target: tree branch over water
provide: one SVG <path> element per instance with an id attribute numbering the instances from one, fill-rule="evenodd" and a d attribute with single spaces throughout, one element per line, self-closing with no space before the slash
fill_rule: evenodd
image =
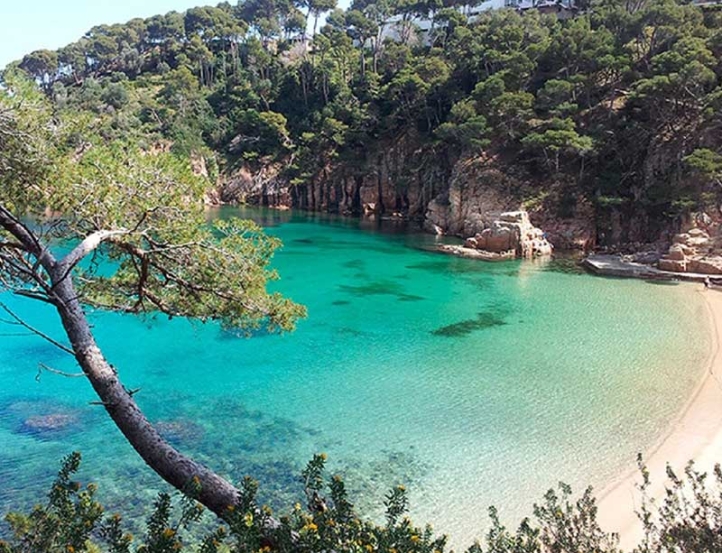
<path id="1" fill-rule="evenodd" d="M 290 330 L 306 310 L 291 301 L 266 291 L 266 283 L 277 276 L 267 267 L 278 242 L 265 236 L 257 226 L 243 221 L 224 221 L 208 226 L 204 214 L 203 195 L 209 183 L 193 175 L 186 163 L 169 154 L 148 155 L 135 145 L 97 139 L 80 151 L 63 148 L 65 133 L 73 129 L 73 121 L 47 120 L 48 109 L 44 102 L 19 82 L 12 95 L 0 91 L 0 167 L 6 168 L 0 174 L 0 285 L 6 290 L 29 299 L 44 301 L 54 306 L 70 343 L 68 347 L 27 323 L 4 304 L 0 304 L 12 321 L 74 356 L 108 414 L 144 461 L 171 485 L 185 492 L 194 481 L 194 498 L 223 518 L 239 499 L 239 491 L 225 479 L 172 447 L 152 426 L 97 345 L 83 306 L 93 305 L 112 310 L 145 313 L 160 312 L 204 321 L 212 320 L 244 330 L 263 327 L 273 331 Z M 70 251 L 59 259 L 53 252 L 74 243 Z M 90 254 L 100 254 L 101 262 L 82 263 Z M 25 93 L 29 101 L 16 102 Z M 41 168 L 53 167 L 53 174 Z"/>

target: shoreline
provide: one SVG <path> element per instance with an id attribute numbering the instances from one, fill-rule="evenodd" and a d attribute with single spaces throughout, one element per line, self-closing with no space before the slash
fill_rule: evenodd
<path id="1" fill-rule="evenodd" d="M 720 346 L 722 342 L 722 290 L 697 290 L 693 292 L 702 294 L 709 321 L 712 343 L 701 377 L 691 396 L 667 430 L 650 449 L 644 452 L 644 461 L 650 474 L 651 482 L 647 496 L 658 501 L 663 497 L 667 483 L 666 466 L 670 465 L 678 475 L 682 473 L 689 460 L 694 459 L 696 470 L 710 472 L 716 463 L 722 462 L 722 352 Z M 640 541 L 643 536 L 642 524 L 634 513 L 641 503 L 641 495 L 636 486 L 642 479 L 636 467 L 623 474 L 603 488 L 598 497 L 598 520 L 602 530 L 619 534 L 621 550 L 631 551 Z"/>

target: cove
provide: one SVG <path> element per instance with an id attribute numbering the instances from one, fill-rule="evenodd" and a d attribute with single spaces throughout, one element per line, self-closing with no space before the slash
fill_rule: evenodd
<path id="1" fill-rule="evenodd" d="M 287 509 L 302 496 L 297 475 L 314 452 L 327 452 L 330 470 L 344 474 L 354 503 L 370 516 L 379 516 L 384 495 L 393 484 L 406 484 L 414 518 L 450 535 L 454 546 L 466 546 L 486 528 L 488 505 L 498 505 L 503 520 L 514 527 L 548 488 L 563 480 L 580 490 L 590 483 L 599 488 L 626 468 L 665 431 L 696 385 L 711 343 L 703 304 L 690 287 L 591 277 L 562 261 L 482 263 L 428 252 L 435 237 L 363 221 L 281 212 L 223 209 L 213 216 L 243 215 L 255 218 L 284 243 L 273 263 L 282 278 L 271 286 L 307 306 L 309 315 L 293 334 L 242 337 L 211 324 L 94 312 L 91 317 L 99 343 L 127 386 L 136 390 L 140 405 L 171 442 L 236 481 L 248 474 L 260 481 L 262 498 L 276 508 Z M 39 361 L 57 370 L 76 372 L 73 359 L 14 325 L 0 325 L 0 514 L 37 503 L 48 488 L 62 456 L 77 448 L 85 457 L 82 479 L 100 483 L 99 499 L 112 509 L 140 519 L 162 484 L 142 463 L 99 407 L 90 404 L 95 398 L 85 380 L 38 372 Z M 12 298 L 2 298 L 29 322 L 54 336 L 60 336 L 55 314 L 41 305 Z"/>

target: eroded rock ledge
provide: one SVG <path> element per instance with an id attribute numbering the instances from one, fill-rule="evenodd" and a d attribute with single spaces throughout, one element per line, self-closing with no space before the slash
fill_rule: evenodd
<path id="1" fill-rule="evenodd" d="M 551 255 L 553 247 L 546 238 L 546 234 L 540 229 L 532 225 L 526 211 L 513 211 L 501 213 L 498 219 L 493 221 L 489 227 L 471 237 L 466 239 L 463 246 L 444 245 L 439 248 L 443 252 L 476 259 L 491 260 L 498 260 L 520 258 L 531 258 Z"/>

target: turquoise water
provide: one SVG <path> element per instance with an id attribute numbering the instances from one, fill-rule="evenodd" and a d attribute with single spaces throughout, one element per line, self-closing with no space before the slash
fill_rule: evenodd
<path id="1" fill-rule="evenodd" d="M 710 344 L 704 305 L 693 287 L 656 285 L 638 281 L 595 278 L 575 271 L 569 263 L 508 262 L 489 264 L 424 251 L 435 238 L 346 220 L 277 213 L 243 212 L 259 218 L 285 245 L 273 263 L 283 278 L 274 287 L 308 307 L 309 316 L 293 334 L 239 338 L 215 326 L 94 312 L 91 316 L 99 342 L 129 388 L 138 388 L 137 401 L 175 444 L 236 481 L 248 473 L 260 481 L 264 499 L 286 509 L 301 497 L 297 477 L 314 452 L 327 452 L 331 469 L 345 475 L 355 504 L 375 517 L 389 487 L 403 482 L 409 490 L 413 517 L 451 535 L 455 545 L 466 545 L 486 527 L 488 505 L 496 504 L 504 520 L 514 526 L 548 488 L 563 480 L 579 489 L 591 483 L 598 487 L 633 463 L 637 452 L 651 446 L 688 398 L 699 378 Z M 84 478 L 99 482 L 101 500 L 136 516 L 163 484 L 141 463 L 99 407 L 88 404 L 94 396 L 83 378 L 65 378 L 44 372 L 36 382 L 38 362 L 69 372 L 75 371 L 71 358 L 13 325 L 0 325 L 0 512 L 37 502 L 47 489 L 60 457 L 76 448 L 84 452 Z M 53 335 L 60 335 L 52 312 L 34 303 L 6 298 L 20 314 Z M 32 431 L 32 416 L 62 413 L 70 423 L 55 431 Z"/>

